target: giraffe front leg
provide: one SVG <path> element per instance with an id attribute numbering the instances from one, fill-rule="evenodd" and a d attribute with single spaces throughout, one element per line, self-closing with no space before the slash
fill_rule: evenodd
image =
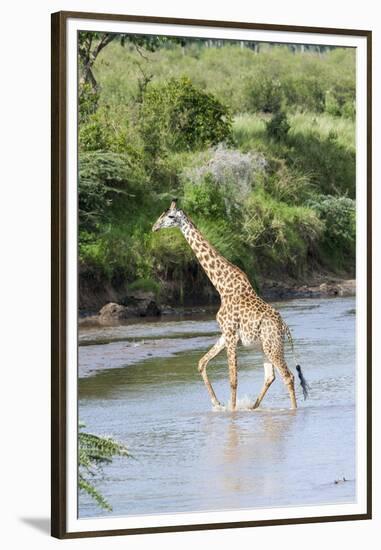
<path id="1" fill-rule="evenodd" d="M 225 340 L 223 336 L 221 336 L 214 346 L 201 358 L 198 365 L 198 369 L 203 379 L 212 402 L 212 406 L 220 406 L 220 402 L 219 402 L 211 384 L 209 380 L 206 372 L 206 368 L 210 360 L 217 356 L 222 350 L 225 346 Z"/>
<path id="2" fill-rule="evenodd" d="M 231 408 L 233 411 L 236 409 L 237 395 L 237 338 L 233 337 L 228 339 L 226 343 L 229 372 L 230 385 L 231 389 Z"/>
<path id="3" fill-rule="evenodd" d="M 236 410 L 237 394 L 237 367 L 233 368 L 229 366 L 229 374 L 231 390 L 231 408 L 233 411 Z"/>

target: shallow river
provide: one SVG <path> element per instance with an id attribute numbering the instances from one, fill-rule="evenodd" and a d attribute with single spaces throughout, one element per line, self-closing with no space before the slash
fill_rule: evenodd
<path id="1" fill-rule="evenodd" d="M 292 330 L 299 360 L 311 388 L 310 397 L 306 402 L 297 383 L 298 410 L 290 412 L 288 394 L 279 376 L 269 390 L 260 408 L 254 411 L 249 410 L 261 388 L 263 380 L 263 355 L 254 349 L 240 348 L 238 359 L 238 411 L 213 410 L 205 386 L 197 370 L 197 361 L 215 341 L 218 330 L 213 314 L 177 320 L 136 322 L 116 327 L 81 329 L 79 356 L 79 416 L 87 431 L 101 435 L 110 435 L 127 445 L 134 458 L 117 458 L 103 469 L 103 476 L 92 480 L 114 508 L 112 512 L 103 512 L 87 495 L 79 494 L 79 517 L 165 513 L 316 504 L 354 502 L 356 498 L 355 457 L 355 298 L 350 298 L 296 300 L 275 304 Z M 227 404 L 230 394 L 225 351 L 208 366 L 209 377 L 220 401 Z M 295 366 L 287 344 L 287 359 L 290 367 Z M 346 482 L 334 483 L 345 476 Z"/>

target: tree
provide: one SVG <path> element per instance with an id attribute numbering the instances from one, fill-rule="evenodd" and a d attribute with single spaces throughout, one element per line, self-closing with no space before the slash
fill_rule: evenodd
<path id="1" fill-rule="evenodd" d="M 142 50 L 153 52 L 159 47 L 169 43 L 182 43 L 181 39 L 174 37 L 168 37 L 141 35 L 123 34 L 99 32 L 90 32 L 80 31 L 78 38 L 78 52 L 80 63 L 80 94 L 86 90 L 86 85 L 90 87 L 94 95 L 98 94 L 99 90 L 99 86 L 94 76 L 93 69 L 96 59 L 104 48 L 113 41 L 117 40 L 123 48 L 126 44 L 132 44 L 140 55 L 144 58 L 144 54 Z"/>
<path id="2" fill-rule="evenodd" d="M 97 109 L 100 90 L 99 85 L 95 77 L 93 70 L 96 60 L 103 49 L 113 41 L 118 41 L 122 47 L 131 43 L 144 61 L 148 61 L 143 50 L 153 52 L 159 47 L 169 43 L 182 43 L 181 39 L 174 37 L 148 36 L 100 32 L 89 32 L 81 31 L 78 36 L 79 76 L 79 111 L 80 121 L 85 121 L 90 114 L 94 113 Z M 148 84 L 152 80 L 152 75 L 147 75 L 143 69 L 142 65 L 138 64 L 142 77 L 138 82 L 139 94 L 141 98 Z"/>
<path id="3" fill-rule="evenodd" d="M 78 38 L 78 52 L 80 60 L 80 87 L 86 84 L 90 84 L 94 93 L 98 92 L 98 85 L 93 73 L 93 67 L 96 59 L 101 51 L 110 43 L 114 40 L 117 35 L 114 33 L 88 32 L 80 32 Z"/>

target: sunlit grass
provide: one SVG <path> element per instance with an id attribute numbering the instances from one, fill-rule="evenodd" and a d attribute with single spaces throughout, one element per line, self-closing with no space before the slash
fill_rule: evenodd
<path id="1" fill-rule="evenodd" d="M 238 146 L 248 150 L 257 146 L 262 142 L 266 134 L 266 120 L 263 115 L 251 114 L 240 114 L 235 117 L 233 125 L 233 137 Z"/>
<path id="2" fill-rule="evenodd" d="M 295 134 L 297 133 L 306 134 L 310 132 L 315 132 L 323 139 L 334 135 L 338 143 L 349 149 L 354 150 L 355 148 L 355 122 L 349 118 L 339 117 L 335 117 L 325 113 L 320 114 L 308 113 L 297 113 L 289 116 L 289 120 L 291 125 L 290 134 Z"/>
<path id="3" fill-rule="evenodd" d="M 287 115 L 291 127 L 289 133 L 290 135 L 314 133 L 323 139 L 334 136 L 338 143 L 351 150 L 355 150 L 355 122 L 351 119 L 340 117 L 335 117 L 325 113 L 320 114 L 312 113 L 296 113 Z M 236 116 L 234 120 L 233 129 L 233 135 L 238 145 L 248 149 L 257 145 L 261 144 L 266 137 L 266 122 L 269 118 L 269 115 L 245 113 Z"/>

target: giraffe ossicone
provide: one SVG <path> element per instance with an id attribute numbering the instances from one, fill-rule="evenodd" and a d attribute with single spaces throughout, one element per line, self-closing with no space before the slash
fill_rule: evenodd
<path id="1" fill-rule="evenodd" d="M 292 341 L 290 330 L 277 310 L 258 296 L 245 273 L 221 255 L 204 237 L 184 211 L 178 208 L 175 198 L 167 210 L 160 216 L 152 228 L 153 231 L 174 227 L 179 228 L 192 249 L 205 272 L 222 299 L 216 318 L 222 334 L 215 344 L 199 361 L 198 369 L 204 381 L 213 406 L 219 407 L 220 403 L 208 378 L 206 370 L 209 361 L 218 355 L 225 348 L 227 353 L 231 396 L 231 408 L 235 411 L 237 402 L 237 346 L 240 342 L 244 345 L 260 344 L 269 363 L 265 363 L 265 377 L 264 384 L 252 408 L 258 407 L 275 378 L 274 366 L 279 373 L 288 390 L 292 409 L 297 407 L 294 384 L 294 376 L 288 367 L 284 357 L 284 339 L 285 335 Z"/>

